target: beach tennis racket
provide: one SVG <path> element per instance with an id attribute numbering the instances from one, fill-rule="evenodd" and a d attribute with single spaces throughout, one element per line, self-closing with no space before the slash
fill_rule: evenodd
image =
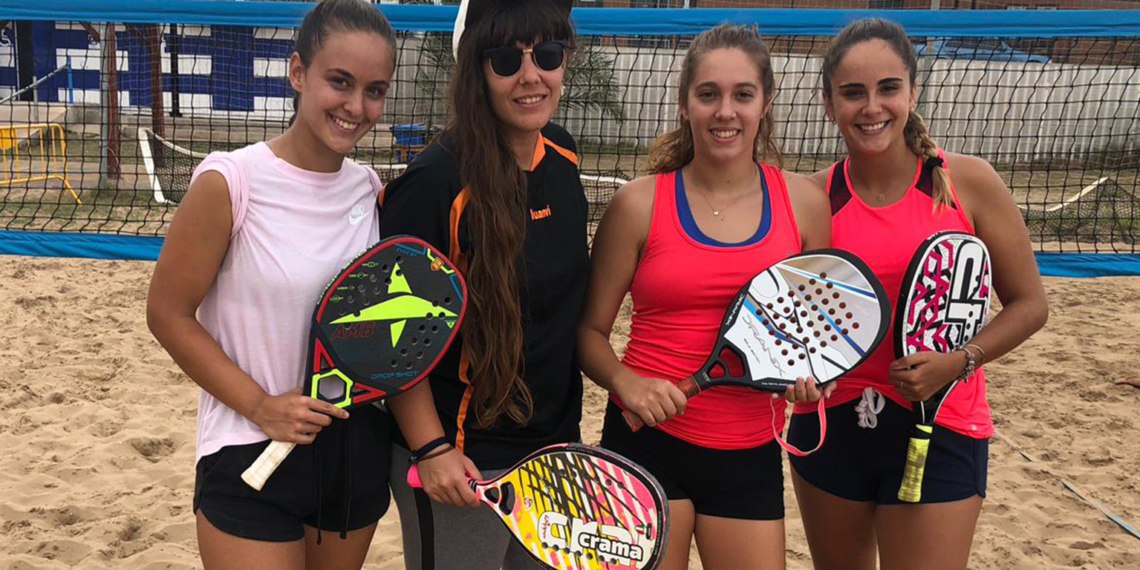
<path id="1" fill-rule="evenodd" d="M 867 265 L 849 252 L 835 249 L 823 249 L 791 256 L 756 275 L 733 298 L 726 311 L 712 354 L 697 372 L 676 385 L 689 399 L 705 389 L 716 386 L 741 386 L 782 393 L 800 377 L 812 377 L 819 386 L 834 381 L 863 362 L 885 337 L 890 315 L 890 304 L 884 289 Z M 632 430 L 637 431 L 645 424 L 635 412 L 626 409 L 622 415 Z"/>
<path id="2" fill-rule="evenodd" d="M 327 286 L 313 312 L 303 393 L 344 409 L 359 407 L 407 390 L 425 378 L 444 354 L 457 333 L 465 311 L 467 294 L 465 281 L 450 261 L 425 241 L 406 236 L 398 236 L 381 241 L 348 264 Z M 242 480 L 258 491 L 297 444 L 274 441 L 242 475 Z"/>
<path id="3" fill-rule="evenodd" d="M 991 284 L 991 267 L 989 253 L 984 243 L 974 235 L 958 232 L 940 232 L 923 241 L 912 258 L 903 279 L 895 315 L 895 354 L 900 358 L 923 351 L 947 353 L 961 349 L 986 325 L 989 313 Z M 920 501 L 924 469 L 935 419 L 941 406 L 958 381 L 953 380 L 927 400 L 913 405 L 915 425 L 909 442 L 906 465 L 898 496 L 900 500 L 913 503 Z"/>
<path id="4" fill-rule="evenodd" d="M 518 542 L 540 563 L 554 570 L 652 570 L 660 564 L 667 541 L 668 525 L 668 501 L 658 482 L 640 467 L 622 456 L 604 449 L 574 443 L 549 446 L 533 453 L 499 476 L 485 481 L 470 480 L 469 484 L 484 505 L 492 509 Z M 417 467 L 413 465 L 407 476 L 410 487 L 421 488 Z"/>

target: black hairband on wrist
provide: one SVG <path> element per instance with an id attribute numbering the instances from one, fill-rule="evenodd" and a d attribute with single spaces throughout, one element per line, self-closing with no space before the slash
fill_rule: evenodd
<path id="1" fill-rule="evenodd" d="M 409 460 L 410 464 L 415 464 L 423 459 L 427 458 L 428 454 L 442 446 L 451 444 L 450 440 L 445 436 L 430 441 L 419 448 L 412 451 Z"/>

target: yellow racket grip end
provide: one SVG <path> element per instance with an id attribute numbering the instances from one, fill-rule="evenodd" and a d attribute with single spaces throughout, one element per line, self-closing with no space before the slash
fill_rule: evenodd
<path id="1" fill-rule="evenodd" d="M 289 442 L 272 441 L 257 459 L 241 476 L 242 480 L 255 490 L 260 491 L 268 479 L 276 470 L 297 444 Z"/>
<path id="2" fill-rule="evenodd" d="M 924 472 L 931 436 L 933 430 L 932 426 L 916 425 L 909 442 L 906 464 L 902 482 L 897 496 L 899 500 L 910 503 L 917 503 L 921 498 L 921 489 L 924 476 Z"/>

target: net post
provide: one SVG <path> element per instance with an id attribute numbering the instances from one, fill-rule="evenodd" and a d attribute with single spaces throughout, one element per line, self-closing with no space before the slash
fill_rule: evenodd
<path id="1" fill-rule="evenodd" d="M 101 116 L 100 127 L 102 144 L 100 150 L 99 187 L 113 186 L 120 176 L 118 123 L 119 103 L 117 72 L 117 53 L 115 23 L 106 23 L 101 44 Z"/>
<path id="2" fill-rule="evenodd" d="M 72 60 L 72 58 L 69 54 L 66 58 L 66 75 L 68 98 L 68 104 L 74 104 L 74 82 Z"/>
<path id="3" fill-rule="evenodd" d="M 151 120 L 152 132 L 159 137 L 165 138 L 164 119 L 164 109 L 161 58 L 162 30 L 163 24 L 155 24 L 145 26 L 144 36 L 149 53 L 149 57 L 151 88 Z M 165 162 L 165 154 L 162 145 L 158 145 L 154 150 L 154 156 L 157 166 L 163 166 Z"/>
<path id="4" fill-rule="evenodd" d="M 171 78 L 171 94 L 172 102 L 170 116 L 176 118 L 181 116 L 180 107 L 180 90 L 181 92 L 179 63 L 180 51 L 180 43 L 179 24 L 170 24 L 169 50 L 170 54 Z"/>

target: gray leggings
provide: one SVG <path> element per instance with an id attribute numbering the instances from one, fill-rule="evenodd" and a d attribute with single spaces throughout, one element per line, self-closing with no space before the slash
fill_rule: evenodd
<path id="1" fill-rule="evenodd" d="M 390 485 L 400 516 L 405 565 L 406 570 L 526 570 L 543 570 L 544 566 L 538 564 L 514 538 L 494 513 L 487 507 L 473 508 L 439 504 L 431 501 L 423 491 L 410 488 L 406 482 L 410 452 L 398 445 L 393 445 Z M 505 470 L 481 471 L 485 479 L 496 476 Z"/>

